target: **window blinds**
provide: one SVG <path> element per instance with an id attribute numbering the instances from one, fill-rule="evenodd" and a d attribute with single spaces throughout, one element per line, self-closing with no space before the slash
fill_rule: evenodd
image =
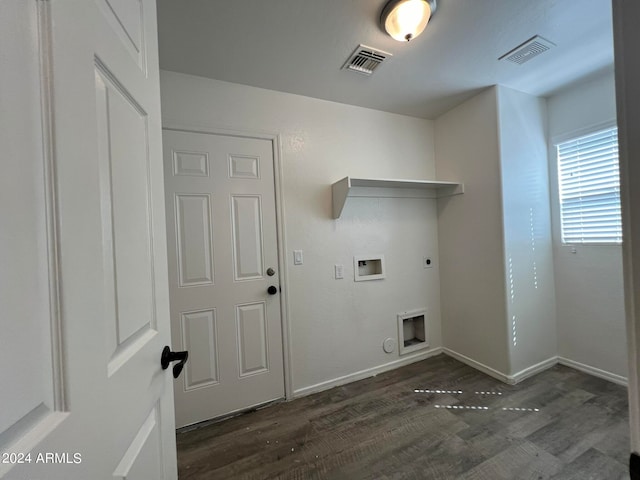
<path id="1" fill-rule="evenodd" d="M 562 242 L 568 244 L 620 244 L 622 240 L 622 231 L 620 201 L 618 150 L 617 126 L 562 143 L 557 146 Z"/>

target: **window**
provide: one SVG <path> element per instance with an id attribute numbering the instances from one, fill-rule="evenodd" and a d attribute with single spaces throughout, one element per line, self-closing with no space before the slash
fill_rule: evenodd
<path id="1" fill-rule="evenodd" d="M 562 240 L 563 244 L 620 244 L 622 240 L 622 232 L 620 200 L 617 126 L 608 129 L 560 143 L 557 147 L 560 209 Z"/>

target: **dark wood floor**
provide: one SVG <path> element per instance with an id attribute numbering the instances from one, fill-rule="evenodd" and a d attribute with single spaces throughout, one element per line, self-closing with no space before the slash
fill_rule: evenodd
<path id="1" fill-rule="evenodd" d="M 626 464 L 630 452 L 626 388 L 562 366 L 556 366 L 515 386 L 508 386 L 444 355 L 439 356 L 365 380 L 286 403 L 282 403 L 209 426 L 178 434 L 179 479 L 345 479 L 463 479 L 467 480 L 540 479 L 628 479 Z M 415 390 L 446 391 L 441 394 Z"/>

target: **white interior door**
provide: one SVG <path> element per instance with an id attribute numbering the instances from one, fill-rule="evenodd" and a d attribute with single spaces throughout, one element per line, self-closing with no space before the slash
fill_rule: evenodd
<path id="1" fill-rule="evenodd" d="M 177 478 L 171 371 L 160 369 L 161 348 L 170 342 L 155 2 L 151 0 L 2 0 L 0 6 L 2 121 L 3 172 L 0 176 L 2 231 L 0 238 L 0 310 L 2 314 L 0 448 L 5 462 L 0 463 L 0 477 L 15 479 L 173 479 Z"/>
<path id="2" fill-rule="evenodd" d="M 637 134 L 640 123 L 640 60 L 637 47 L 640 41 L 640 32 L 637 27 L 640 20 L 640 4 L 623 0 L 613 0 L 614 44 L 615 48 L 617 115 L 619 134 L 621 197 L 623 232 L 623 255 L 629 367 L 630 453 L 630 478 L 635 479 L 640 478 L 640 160 L 640 138 Z"/>
<path id="3" fill-rule="evenodd" d="M 284 397 L 283 358 L 275 206 L 273 144 L 270 140 L 167 130 L 163 130 L 172 333 L 173 343 L 191 354 L 184 378 L 175 384 L 176 424 L 181 427 Z"/>

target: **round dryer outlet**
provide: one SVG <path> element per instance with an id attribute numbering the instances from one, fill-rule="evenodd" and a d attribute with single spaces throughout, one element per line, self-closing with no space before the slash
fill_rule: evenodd
<path id="1" fill-rule="evenodd" d="M 385 339 L 383 343 L 383 350 L 387 353 L 393 353 L 395 350 L 396 344 L 396 340 L 390 337 L 386 339 Z"/>

